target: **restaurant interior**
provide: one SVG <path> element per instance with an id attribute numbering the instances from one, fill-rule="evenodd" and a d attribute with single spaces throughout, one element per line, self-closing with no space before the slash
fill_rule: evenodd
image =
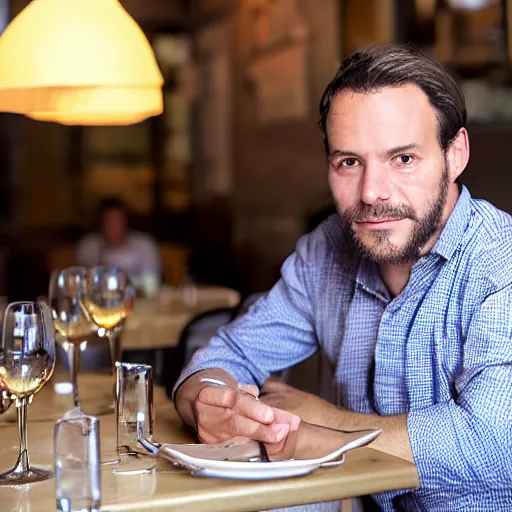
<path id="1" fill-rule="evenodd" d="M 342 59 L 357 48 L 377 43 L 412 42 L 447 66 L 462 85 L 468 107 L 471 159 L 462 181 L 473 194 L 512 214 L 508 152 L 512 129 L 512 36 L 512 0 L 119 0 L 0 0 L 0 299 L 3 305 L 17 301 L 41 301 L 53 304 L 51 283 L 58 283 L 55 270 L 78 266 L 77 247 L 83 237 L 102 228 L 101 202 L 115 198 L 122 206 L 129 229 L 145 235 L 155 245 L 159 268 L 156 282 L 137 281 L 133 290 L 118 277 L 125 303 L 135 300 L 134 312 L 125 320 L 109 352 L 107 342 L 82 345 L 79 378 L 83 410 L 99 417 L 112 416 L 102 433 L 109 447 L 116 439 L 110 379 L 100 392 L 90 378 L 103 379 L 112 356 L 129 364 L 151 364 L 155 382 L 156 433 L 170 435 L 157 420 L 172 422 L 175 443 L 190 442 L 190 434 L 180 430 L 169 397 L 183 365 L 215 330 L 238 315 L 277 281 L 281 264 L 294 249 L 296 240 L 336 210 L 328 188 L 326 159 L 318 124 L 318 102 Z M 332 499 L 350 497 L 350 481 L 340 494 L 330 477 L 312 479 L 308 496 L 304 489 L 283 502 L 279 496 L 293 494 L 284 479 L 248 490 L 221 485 L 183 475 L 169 463 L 154 482 L 148 479 L 155 467 L 136 468 L 137 480 L 113 480 L 115 475 L 103 476 L 102 510 L 149 510 L 152 498 L 151 510 L 254 510 L 310 502 L 322 491 Z M 40 466 L 46 466 L 43 437 L 50 443 L 55 423 L 71 405 L 71 395 L 56 393 L 51 413 L 38 395 L 28 410 L 29 430 L 29 452 Z M 1 510 L 54 510 L 55 497 L 53 485 L 25 490 L 0 488 Z M 325 395 L 320 376 L 325 370 L 315 357 L 285 377 L 293 386 Z M 0 430 L 13 446 L 4 470 L 13 465 L 18 448 L 15 406 L 0 417 Z M 378 463 L 390 466 L 389 480 L 398 479 L 402 488 L 417 484 L 413 471 L 386 457 Z M 64 366 L 71 352 L 59 349 L 53 387 L 69 382 Z M 363 485 L 376 475 L 369 470 L 362 476 L 354 469 L 363 494 L 376 491 Z M 53 94 L 63 96 L 45 112 L 40 106 Z M 130 24 L 105 4 L 120 5 Z M 109 82 L 114 75 L 122 94 Z M 108 339 L 110 327 L 98 324 Z"/>

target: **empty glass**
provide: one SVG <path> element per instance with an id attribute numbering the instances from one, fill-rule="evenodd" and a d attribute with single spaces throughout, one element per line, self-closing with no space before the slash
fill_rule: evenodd
<path id="1" fill-rule="evenodd" d="M 77 379 L 79 368 L 81 347 L 91 333 L 97 330 L 97 326 L 92 322 L 84 306 L 82 301 L 86 271 L 85 267 L 70 267 L 52 272 L 49 289 L 49 300 L 55 329 L 62 335 L 59 339 L 67 358 L 71 381 L 73 388 L 73 397 L 74 407 L 78 412 L 80 409 L 80 403 Z"/>
<path id="2" fill-rule="evenodd" d="M 42 303 L 26 302 L 16 302 L 8 305 L 4 314 L 2 341 L 0 349 L 0 378 L 2 385 L 16 402 L 17 409 L 20 446 L 19 456 L 13 469 L 0 475 L 0 485 L 24 484 L 44 480 L 53 476 L 50 471 L 30 467 L 27 446 L 27 408 L 33 397 L 51 377 L 55 363 L 55 342 L 51 314 L 48 306 Z"/>
<path id="3" fill-rule="evenodd" d="M 181 296 L 181 300 L 184 305 L 188 308 L 195 308 L 198 304 L 198 289 L 195 281 L 191 275 L 186 274 L 181 281 L 178 288 Z"/>
<path id="4" fill-rule="evenodd" d="M 57 509 L 64 512 L 79 511 L 98 511 L 101 503 L 100 452 L 100 441 L 99 420 L 93 416 L 79 415 L 74 417 L 64 418 L 56 422 L 54 436 L 55 458 L 56 496 Z"/>
<path id="5" fill-rule="evenodd" d="M 116 410 L 117 432 L 117 444 L 120 463 L 114 468 L 114 472 L 144 472 L 149 471 L 155 467 L 155 460 L 149 457 L 147 453 L 143 450 L 138 441 L 137 421 L 143 414 L 144 420 L 142 425 L 143 437 L 151 441 L 154 439 L 153 432 L 154 417 L 153 400 L 153 380 L 152 367 L 148 365 L 116 362 Z"/>
<path id="6" fill-rule="evenodd" d="M 157 274 L 151 273 L 144 273 L 142 277 L 141 285 L 141 289 L 145 298 L 150 299 L 155 299 L 158 294 L 160 282 Z"/>

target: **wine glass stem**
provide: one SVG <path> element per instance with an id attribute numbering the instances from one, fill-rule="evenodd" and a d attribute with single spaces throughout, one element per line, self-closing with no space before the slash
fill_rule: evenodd
<path id="1" fill-rule="evenodd" d="M 74 408 L 80 408 L 80 403 L 77 377 L 79 369 L 80 361 L 80 345 L 68 342 L 67 347 L 66 353 L 68 361 L 69 370 L 73 388 L 73 392 Z"/>
<path id="2" fill-rule="evenodd" d="M 115 364 L 119 357 L 117 345 L 117 334 L 112 330 L 108 330 L 107 333 L 108 340 L 109 344 L 111 360 L 111 364 L 113 369 L 115 368 Z"/>
<path id="3" fill-rule="evenodd" d="M 28 472 L 30 468 L 29 463 L 27 444 L 27 416 L 28 398 L 25 397 L 18 400 L 17 413 L 20 448 L 19 455 L 13 472 L 22 474 Z"/>

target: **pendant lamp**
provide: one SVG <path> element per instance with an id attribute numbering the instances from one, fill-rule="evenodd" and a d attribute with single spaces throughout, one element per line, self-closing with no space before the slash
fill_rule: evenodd
<path id="1" fill-rule="evenodd" d="M 162 91 L 163 79 L 150 44 L 141 29 L 116 0 L 33 0 L 9 25 L 0 38 L 0 111 L 24 114 L 35 119 L 73 125 L 122 125 L 134 123 L 161 113 L 163 109 Z"/>
<path id="2" fill-rule="evenodd" d="M 470 11 L 475 11 L 483 9 L 489 7 L 497 2 L 497 0 L 449 0 L 448 2 L 451 7 L 455 9 L 465 10 Z"/>

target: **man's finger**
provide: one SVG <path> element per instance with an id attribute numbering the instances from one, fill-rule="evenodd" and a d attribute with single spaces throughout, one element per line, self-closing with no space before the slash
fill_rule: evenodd
<path id="1" fill-rule="evenodd" d="M 251 419 L 257 422 L 265 424 L 270 424 L 274 418 L 274 414 L 272 408 L 260 402 L 254 398 L 248 395 L 228 387 L 223 387 L 205 386 L 199 393 L 197 399 L 200 403 L 211 406 L 231 409 L 236 413 Z"/>
<path id="2" fill-rule="evenodd" d="M 245 417 L 238 415 L 233 415 L 233 428 L 237 435 L 246 437 L 266 443 L 273 444 L 279 443 L 286 438 L 290 430 L 290 426 L 288 425 L 277 424 L 265 425 Z"/>
<path id="3" fill-rule="evenodd" d="M 232 408 L 235 402 L 235 396 L 238 392 L 231 387 L 226 387 L 205 386 L 198 394 L 197 399 L 204 404 L 219 407 Z"/>
<path id="4" fill-rule="evenodd" d="M 301 418 L 287 411 L 282 410 L 274 407 L 272 407 L 274 415 L 274 419 L 275 423 L 284 424 L 290 424 L 290 431 L 295 431 L 298 429 L 301 422 Z"/>
<path id="5" fill-rule="evenodd" d="M 274 413 L 271 407 L 262 403 L 254 398 L 246 394 L 238 393 L 235 398 L 235 402 L 232 409 L 235 413 L 253 420 L 259 423 L 268 425 L 274 421 Z"/>
<path id="6" fill-rule="evenodd" d="M 244 391 L 249 394 L 256 398 L 259 396 L 259 389 L 256 385 L 248 384 L 239 384 L 238 387 L 240 390 Z"/>
<path id="7" fill-rule="evenodd" d="M 272 444 L 278 443 L 286 437 L 290 430 L 290 426 L 277 424 L 266 425 L 252 419 L 237 414 L 230 409 L 208 405 L 198 402 L 196 405 L 196 412 L 198 423 L 198 433 L 201 441 L 208 443 L 215 443 L 227 440 L 237 436 L 241 436 Z"/>

